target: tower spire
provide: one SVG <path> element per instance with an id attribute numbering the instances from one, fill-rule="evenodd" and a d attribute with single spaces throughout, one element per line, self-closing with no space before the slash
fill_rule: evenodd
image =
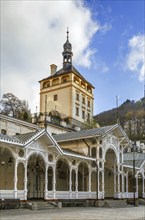
<path id="1" fill-rule="evenodd" d="M 67 41 L 69 41 L 69 27 L 67 27 Z"/>
<path id="2" fill-rule="evenodd" d="M 63 68 L 65 69 L 71 66 L 72 64 L 72 57 L 73 55 L 72 50 L 72 46 L 70 42 L 69 41 L 69 30 L 67 26 L 67 33 L 66 31 L 67 35 L 67 39 L 64 45 L 63 46 L 64 49 L 62 54 L 63 56 Z"/>

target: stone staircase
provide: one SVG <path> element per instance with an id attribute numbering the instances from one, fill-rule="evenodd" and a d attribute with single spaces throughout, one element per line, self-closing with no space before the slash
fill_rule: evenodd
<path id="1" fill-rule="evenodd" d="M 44 210 L 57 208 L 68 207 L 93 207 L 116 208 L 122 208 L 131 207 L 131 205 L 127 204 L 127 200 L 123 199 L 125 200 L 105 199 L 107 200 L 100 200 L 96 201 L 92 200 L 61 200 L 56 202 L 50 201 L 37 201 L 29 202 L 25 204 L 25 208 L 28 208 L 32 210 Z"/>
<path id="2" fill-rule="evenodd" d="M 42 202 L 38 202 L 37 205 L 37 210 L 43 210 L 55 208 L 57 207 L 57 204 L 56 203 Z"/>
<path id="3" fill-rule="evenodd" d="M 105 200 L 105 202 L 104 207 L 113 208 L 121 208 L 130 207 L 130 205 L 128 205 L 126 200 Z"/>
<path id="4" fill-rule="evenodd" d="M 40 201 L 32 201 L 34 202 L 29 202 L 25 204 L 25 208 L 28 208 L 32 210 L 40 210 L 53 209 L 58 207 L 58 204 L 54 202 L 50 202 Z"/>

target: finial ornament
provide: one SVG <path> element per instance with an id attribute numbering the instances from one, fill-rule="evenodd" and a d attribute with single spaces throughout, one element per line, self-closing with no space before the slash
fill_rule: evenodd
<path id="1" fill-rule="evenodd" d="M 69 38 L 69 27 L 67 27 L 67 41 Z"/>

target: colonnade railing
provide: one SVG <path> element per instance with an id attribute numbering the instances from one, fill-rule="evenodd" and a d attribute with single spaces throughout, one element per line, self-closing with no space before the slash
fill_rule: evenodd
<path id="1" fill-rule="evenodd" d="M 79 192 L 61 191 L 48 191 L 44 193 L 44 199 L 49 199 L 47 200 L 56 199 L 96 199 L 96 192 L 88 192 L 90 191 L 84 192 Z M 23 190 L 16 190 L 18 191 L 10 190 L 0 190 L 0 199 L 13 198 L 18 198 L 21 200 L 26 200 L 28 199 L 25 191 Z M 133 192 L 127 192 L 123 193 L 119 192 L 121 193 L 116 193 L 114 194 L 114 198 L 122 199 L 125 198 L 133 198 L 134 194 Z M 98 199 L 104 199 L 105 193 L 103 192 L 98 192 Z M 135 196 L 137 198 L 138 198 L 138 194 L 136 191 Z M 145 193 L 143 193 L 142 196 L 142 198 L 145 198 Z"/>

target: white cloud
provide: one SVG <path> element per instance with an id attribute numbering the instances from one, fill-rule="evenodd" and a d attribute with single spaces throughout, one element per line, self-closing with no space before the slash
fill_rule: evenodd
<path id="1" fill-rule="evenodd" d="M 145 35 L 139 35 L 141 34 L 134 36 L 129 40 L 128 46 L 129 48 L 129 53 L 127 54 L 126 61 L 126 65 L 127 67 L 130 71 L 135 73 L 138 74 L 138 77 L 140 81 L 143 81 L 145 76 Z"/>
<path id="2" fill-rule="evenodd" d="M 32 111 L 35 111 L 36 105 L 39 105 L 38 81 L 45 77 L 49 76 L 49 68 L 50 64 L 55 63 L 60 69 L 62 66 L 62 57 L 63 45 L 66 40 L 66 27 L 69 26 L 70 32 L 70 42 L 72 43 L 73 53 L 73 64 L 87 67 L 91 67 L 91 57 L 94 53 L 94 49 L 90 48 L 90 41 L 95 33 L 100 30 L 106 30 L 108 26 L 101 27 L 98 21 L 93 21 L 91 16 L 91 11 L 83 5 L 83 1 L 69 1 L 2 1 L 1 8 L 2 13 L 1 29 L 2 32 L 1 37 L 1 66 L 2 86 L 1 93 L 13 92 L 18 98 L 27 100 Z"/>
<path id="3" fill-rule="evenodd" d="M 100 29 L 101 33 L 104 34 L 112 29 L 112 25 L 110 24 L 105 24 L 101 26 Z"/>

